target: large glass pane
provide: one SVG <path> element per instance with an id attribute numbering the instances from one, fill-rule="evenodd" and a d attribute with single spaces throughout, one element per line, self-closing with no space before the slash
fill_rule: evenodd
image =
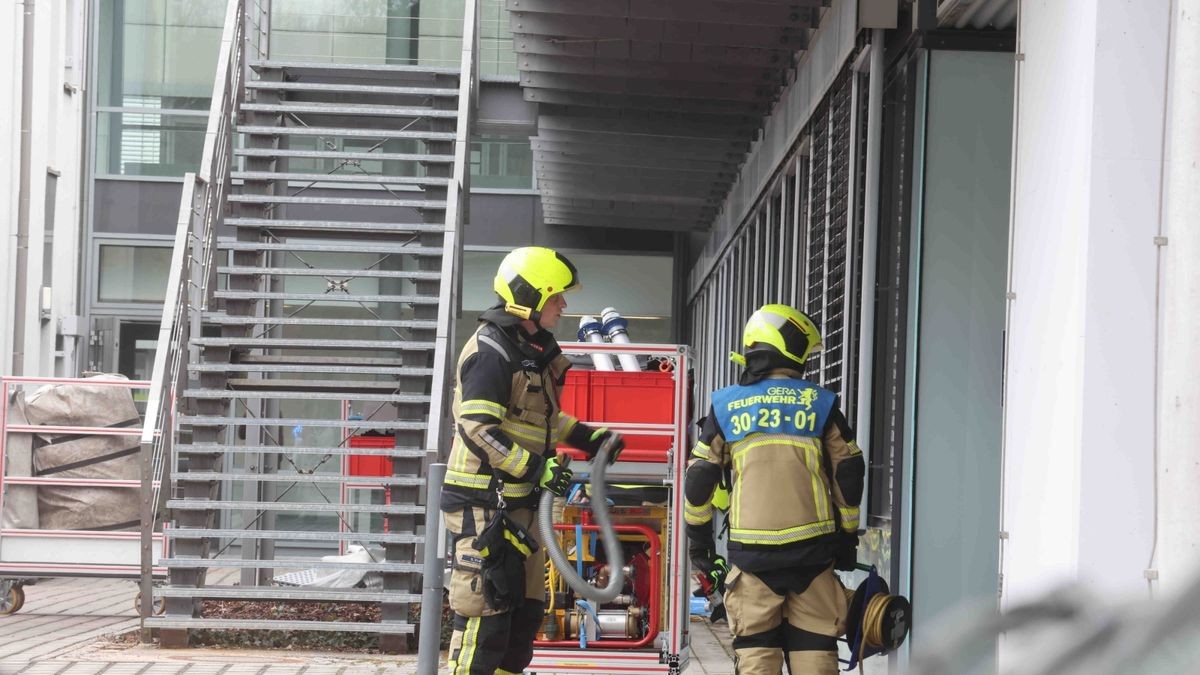
<path id="1" fill-rule="evenodd" d="M 144 246 L 100 245 L 99 268 L 98 302 L 135 302 L 160 303 L 164 300 L 172 252 L 170 247 Z"/>
<path id="2" fill-rule="evenodd" d="M 198 168 L 202 154 L 207 117 L 192 115 L 169 115 L 156 112 L 134 113 L 98 112 L 96 135 L 96 172 L 101 175 L 146 176 L 179 176 Z"/>
<path id="3" fill-rule="evenodd" d="M 223 0 L 102 0 L 100 4 L 98 101 L 100 106 L 203 110 L 209 107 L 219 45 L 227 3 Z"/>
<path id="4" fill-rule="evenodd" d="M 475 138 L 472 143 L 470 159 L 472 187 L 528 189 L 532 187 L 532 153 L 529 137 L 492 135 L 483 135 Z"/>

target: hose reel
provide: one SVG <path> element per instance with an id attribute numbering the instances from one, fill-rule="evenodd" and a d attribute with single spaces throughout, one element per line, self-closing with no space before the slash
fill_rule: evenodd
<path id="1" fill-rule="evenodd" d="M 861 671 L 861 661 L 869 656 L 886 653 L 900 647 L 906 638 L 912 623 L 912 614 L 910 602 L 904 597 L 890 594 L 887 584 L 878 574 L 875 566 L 857 566 L 869 572 L 868 577 L 854 590 L 844 589 L 849 604 L 847 616 L 845 637 L 850 647 L 850 657 L 848 669 L 858 665 Z"/>

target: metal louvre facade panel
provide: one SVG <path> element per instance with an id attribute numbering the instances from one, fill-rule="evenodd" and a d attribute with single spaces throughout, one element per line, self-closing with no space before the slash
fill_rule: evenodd
<path id="1" fill-rule="evenodd" d="M 805 376 L 840 394 L 844 408 L 854 401 L 857 385 L 853 368 L 858 350 L 858 293 L 862 265 L 860 247 L 863 213 L 861 195 L 865 128 L 858 91 L 865 91 L 866 79 L 845 66 L 816 107 L 792 149 L 776 169 L 774 178 L 714 264 L 711 272 L 691 297 L 692 339 L 697 348 L 703 411 L 708 411 L 710 392 L 735 382 L 740 370 L 727 359 L 731 351 L 742 352 L 741 329 L 755 308 L 767 303 L 785 303 L 804 309 L 822 330 L 826 349 L 810 358 Z"/>

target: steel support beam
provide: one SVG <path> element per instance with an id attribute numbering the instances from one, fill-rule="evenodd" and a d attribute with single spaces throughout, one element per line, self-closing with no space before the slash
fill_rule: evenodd
<path id="1" fill-rule="evenodd" d="M 716 216 L 717 207 L 709 205 L 675 206 L 638 201 L 637 198 L 630 200 L 624 199 L 616 195 L 605 195 L 598 197 L 547 194 L 543 194 L 541 200 L 544 209 L 555 209 L 562 212 L 611 216 L 639 216 L 647 218 L 699 218 Z"/>
<path id="2" fill-rule="evenodd" d="M 814 13 L 818 4 L 797 2 L 793 4 L 749 2 L 722 0 L 506 0 L 506 7 L 512 12 L 523 12 L 610 18 L 660 20 L 676 22 L 703 22 L 742 26 L 772 27 L 795 26 L 811 27 L 815 22 Z"/>
<path id="3" fill-rule="evenodd" d="M 754 115 L 761 118 L 769 109 L 769 99 L 740 101 L 624 94 L 601 92 L 566 91 L 524 87 L 522 91 L 524 100 L 540 104 L 551 104 L 604 109 L 629 109 L 686 113 Z"/>
<path id="4" fill-rule="evenodd" d="M 609 228 L 616 227 L 641 230 L 672 231 L 701 231 L 707 228 L 708 223 L 704 221 L 695 221 L 677 220 L 667 221 L 648 219 L 624 218 L 595 218 L 566 216 L 558 217 L 547 217 L 543 219 L 545 224 L 561 226 L 582 227 L 600 227 Z"/>
<path id="5" fill-rule="evenodd" d="M 538 171 L 539 185 L 548 184 L 576 184 L 591 187 L 622 188 L 632 192 L 655 194 L 675 194 L 695 196 L 707 195 L 715 197 L 723 197 L 728 185 L 705 178 L 684 178 L 677 175 L 644 173 L 638 170 L 623 172 L 590 171 L 585 168 L 556 172 Z"/>
<path id="6" fill-rule="evenodd" d="M 538 137 L 542 139 L 616 147 L 625 145 L 635 151 L 672 150 L 684 152 L 697 149 L 709 150 L 714 153 L 719 152 L 743 154 L 750 149 L 750 140 L 697 139 L 689 138 L 673 138 L 593 131 L 569 131 L 545 128 L 539 131 Z"/>
<path id="7" fill-rule="evenodd" d="M 514 50 L 519 54 L 608 59 L 658 63 L 700 64 L 770 68 L 785 68 L 791 65 L 793 49 L 788 48 L 762 48 L 719 45 L 702 45 L 656 41 L 584 39 L 562 40 L 549 36 L 517 33 L 513 35 Z"/>
<path id="8" fill-rule="evenodd" d="M 705 141 L 739 141 L 755 137 L 759 128 L 758 121 L 742 121 L 738 123 L 714 123 L 684 119 L 637 119 L 552 115 L 541 114 L 538 118 L 539 133 L 550 130 L 577 133 L 600 134 L 639 138 L 643 136 L 666 139 L 683 139 Z"/>
<path id="9" fill-rule="evenodd" d="M 538 164 L 537 175 L 539 179 L 582 180 L 594 179 L 598 181 L 618 178 L 652 181 L 669 181 L 682 184 L 692 184 L 696 186 L 718 186 L 724 191 L 732 182 L 734 177 L 731 171 L 724 174 L 690 172 L 672 168 L 625 168 L 618 170 L 608 167 L 599 167 L 588 164 L 567 165 L 561 164 L 550 164 L 542 162 Z"/>
<path id="10" fill-rule="evenodd" d="M 531 34 L 565 38 L 604 39 L 653 41 L 795 50 L 807 48 L 810 29 L 815 20 L 771 28 L 752 26 L 730 25 L 718 22 L 678 21 L 643 19 L 627 19 L 612 17 L 581 17 L 514 11 L 510 13 L 510 24 L 513 34 Z"/>
<path id="11" fill-rule="evenodd" d="M 618 170 L 663 171 L 701 175 L 716 178 L 736 178 L 736 163 L 722 162 L 664 160 L 635 156 L 624 156 L 617 158 L 549 152 L 537 152 L 535 156 L 537 166 L 544 166 L 551 170 L 573 167 L 595 168 L 609 171 Z"/>
<path id="12" fill-rule="evenodd" d="M 677 81 L 739 83 L 760 83 L 776 86 L 782 86 L 786 71 L 780 67 L 768 67 L 708 64 L 700 66 L 694 63 L 664 63 L 555 55 L 519 54 L 516 59 L 520 72 L 537 72 L 587 75 L 633 79 L 648 79 Z"/>
<path id="13" fill-rule="evenodd" d="M 661 198 L 669 200 L 665 203 L 679 203 L 716 204 L 724 194 L 724 190 L 717 190 L 708 184 L 691 182 L 663 181 L 641 177 L 612 175 L 608 177 L 582 180 L 569 176 L 547 176 L 539 178 L 539 191 L 555 194 L 587 194 L 602 197 L 610 195 L 625 195 L 631 199 L 652 199 Z"/>
<path id="14" fill-rule="evenodd" d="M 712 100 L 759 102 L 766 103 L 775 97 L 780 87 L 764 83 L 751 83 L 673 82 L 666 82 L 659 80 L 533 72 L 522 71 L 518 77 L 522 87 L 580 92 L 622 94 L 676 98 L 694 98 Z"/>
<path id="15" fill-rule="evenodd" d="M 740 165 L 745 156 L 745 152 L 739 148 L 726 146 L 712 147 L 696 143 L 680 146 L 650 146 L 624 145 L 617 143 L 596 143 L 566 134 L 558 134 L 553 137 L 532 137 L 531 143 L 535 153 L 541 150 L 584 154 L 615 159 L 633 156 L 666 160 L 671 159 L 683 161 L 695 160 L 728 163 Z"/>

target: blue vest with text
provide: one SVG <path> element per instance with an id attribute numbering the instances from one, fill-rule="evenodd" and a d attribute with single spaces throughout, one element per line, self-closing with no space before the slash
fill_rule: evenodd
<path id="1" fill-rule="evenodd" d="M 765 379 L 752 385 L 735 385 L 719 390 L 713 394 L 713 410 L 726 442 L 731 443 L 741 440 L 754 433 L 786 434 L 802 436 L 821 437 L 829 415 L 837 399 L 836 394 L 804 380 L 794 379 Z"/>

